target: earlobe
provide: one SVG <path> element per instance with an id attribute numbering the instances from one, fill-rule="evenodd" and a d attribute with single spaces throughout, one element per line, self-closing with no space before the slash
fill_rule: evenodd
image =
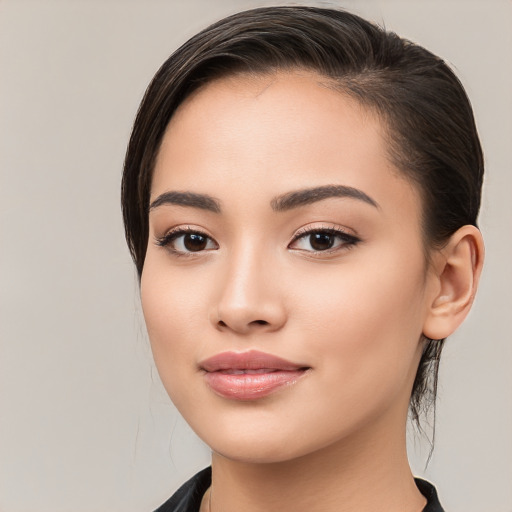
<path id="1" fill-rule="evenodd" d="M 452 334 L 467 316 L 475 296 L 482 268 L 484 255 L 484 246 L 480 231 L 475 226 L 467 225 L 461 228 L 451 236 L 447 244 L 434 255 L 431 272 L 435 281 L 434 292 L 429 299 L 427 315 L 424 323 L 423 334 L 430 339 L 442 339 Z"/>

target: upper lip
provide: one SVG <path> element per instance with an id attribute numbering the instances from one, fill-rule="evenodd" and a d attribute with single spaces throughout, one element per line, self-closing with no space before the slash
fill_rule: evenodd
<path id="1" fill-rule="evenodd" d="M 199 367 L 208 372 L 212 372 L 226 370 L 251 370 L 266 369 L 273 370 L 294 371 L 307 368 L 307 365 L 298 364 L 291 362 L 277 356 L 255 350 L 241 352 L 233 352 L 231 351 L 220 353 L 204 360 L 199 363 Z"/>

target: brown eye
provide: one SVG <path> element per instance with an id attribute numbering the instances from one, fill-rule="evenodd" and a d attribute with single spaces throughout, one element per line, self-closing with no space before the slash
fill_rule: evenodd
<path id="1" fill-rule="evenodd" d="M 333 247 L 335 240 L 335 236 L 331 234 L 322 232 L 312 233 L 314 234 L 309 235 L 309 243 L 313 250 L 320 251 L 331 249 Z"/>
<path id="2" fill-rule="evenodd" d="M 205 251 L 215 250 L 219 248 L 217 243 L 210 237 L 198 231 L 178 229 L 156 240 L 156 242 L 159 246 L 167 248 L 168 250 L 177 255 L 184 255 L 194 253 L 199 253 Z"/>
<path id="3" fill-rule="evenodd" d="M 346 249 L 357 244 L 360 239 L 339 229 L 332 228 L 326 229 L 314 229 L 303 232 L 298 235 L 289 246 L 289 248 L 306 252 L 315 253 L 320 253 L 324 252 L 331 253 L 340 250 Z"/>
<path id="4" fill-rule="evenodd" d="M 183 245 L 185 249 L 191 252 L 195 252 L 204 250 L 207 246 L 208 238 L 200 234 L 195 233 L 191 233 L 183 236 Z"/>

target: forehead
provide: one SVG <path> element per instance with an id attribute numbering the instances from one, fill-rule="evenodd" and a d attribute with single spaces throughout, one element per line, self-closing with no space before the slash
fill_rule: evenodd
<path id="1" fill-rule="evenodd" d="M 261 136 L 267 141 L 271 138 L 285 140 L 290 135 L 296 140 L 302 138 L 313 141 L 314 132 L 322 139 L 329 129 L 339 144 L 349 139 L 348 133 L 341 133 L 346 127 L 357 136 L 359 132 L 365 131 L 365 136 L 375 135 L 375 142 L 384 143 L 384 126 L 375 114 L 338 88 L 332 80 L 307 70 L 294 70 L 261 74 L 241 73 L 214 80 L 195 91 L 178 107 L 168 126 L 165 139 L 170 140 L 174 135 L 192 131 L 198 137 L 211 135 L 213 129 L 221 130 L 215 133 L 216 145 L 226 136 L 233 137 L 236 133 L 240 135 L 240 141 L 249 134 L 253 137 Z M 333 123 L 338 126 L 332 131 Z"/>
<path id="2" fill-rule="evenodd" d="M 156 163 L 151 192 L 152 198 L 169 189 L 190 189 L 222 197 L 226 181 L 241 194 L 246 190 L 251 199 L 255 191 L 269 195 L 285 193 L 292 189 L 329 184 L 339 184 L 359 188 L 379 196 L 392 194 L 395 200 L 415 192 L 388 158 L 385 127 L 376 114 L 333 86 L 333 82 L 310 71 L 293 71 L 254 76 L 245 74 L 218 79 L 198 89 L 182 103 L 171 120 L 164 136 Z"/>

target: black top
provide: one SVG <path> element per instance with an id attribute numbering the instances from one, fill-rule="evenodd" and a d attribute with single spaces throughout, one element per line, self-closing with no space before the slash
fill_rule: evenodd
<path id="1" fill-rule="evenodd" d="M 198 512 L 204 494 L 211 484 L 211 467 L 208 467 L 197 474 L 180 487 L 173 496 L 154 512 Z M 424 495 L 428 503 L 422 512 L 444 512 L 438 499 L 436 490 L 434 486 L 426 481 L 416 478 L 416 484 L 421 493 Z"/>

